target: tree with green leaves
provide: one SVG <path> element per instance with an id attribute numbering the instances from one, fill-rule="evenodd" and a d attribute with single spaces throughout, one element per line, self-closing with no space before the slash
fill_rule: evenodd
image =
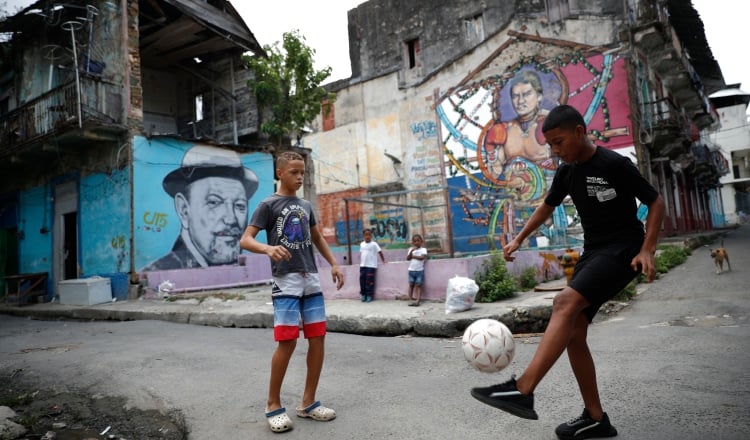
<path id="1" fill-rule="evenodd" d="M 313 65 L 315 50 L 307 46 L 304 37 L 296 30 L 283 33 L 283 40 L 279 48 L 279 42 L 263 46 L 268 57 L 256 56 L 248 56 L 242 57 L 256 77 L 248 82 L 249 88 L 255 93 L 261 114 L 267 110 L 270 118 L 264 121 L 261 116 L 261 132 L 266 134 L 280 146 L 285 136 L 300 135 L 303 128 L 317 117 L 324 101 L 333 102 L 336 96 L 319 85 L 331 75 L 331 68 L 327 67 L 321 70 L 315 70 Z"/>

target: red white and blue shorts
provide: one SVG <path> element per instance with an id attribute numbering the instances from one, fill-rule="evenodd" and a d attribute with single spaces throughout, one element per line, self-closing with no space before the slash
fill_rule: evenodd
<path id="1" fill-rule="evenodd" d="M 274 311 L 274 341 L 294 340 L 299 337 L 301 323 L 305 339 L 326 335 L 326 316 L 324 300 L 318 274 L 314 273 L 299 273 L 295 272 L 273 277 L 272 296 Z"/>

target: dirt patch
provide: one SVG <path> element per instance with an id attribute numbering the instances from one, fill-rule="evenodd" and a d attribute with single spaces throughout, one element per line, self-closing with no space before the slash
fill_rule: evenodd
<path id="1" fill-rule="evenodd" d="M 27 433 L 17 439 L 26 439 L 87 440 L 91 439 L 126 440 L 183 440 L 188 438 L 188 432 L 181 414 L 177 411 L 167 414 L 154 410 L 142 410 L 135 408 L 128 408 L 125 397 L 93 395 L 80 391 L 66 390 L 62 391 L 40 388 L 22 378 L 18 371 L 12 372 L 0 371 L 0 406 L 7 406 L 14 410 L 17 415 L 12 421 L 27 428 Z"/>

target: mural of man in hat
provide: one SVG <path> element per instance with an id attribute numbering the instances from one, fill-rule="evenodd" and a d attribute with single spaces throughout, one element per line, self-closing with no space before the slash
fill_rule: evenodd
<path id="1" fill-rule="evenodd" d="M 149 264 L 143 271 L 165 270 L 236 264 L 240 251 L 239 241 L 248 222 L 248 201 L 258 189 L 258 178 L 253 171 L 243 166 L 238 154 L 230 150 L 201 145 L 196 145 L 187 151 L 179 168 L 166 175 L 162 183 L 164 189 L 174 200 L 175 209 L 181 224 L 181 230 L 170 252 Z"/>

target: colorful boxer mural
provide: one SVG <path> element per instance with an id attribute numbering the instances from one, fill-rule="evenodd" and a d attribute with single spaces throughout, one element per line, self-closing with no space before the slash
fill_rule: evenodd
<path id="1" fill-rule="evenodd" d="M 536 207 L 541 203 L 557 167 L 557 160 L 551 156 L 541 131 L 542 124 L 549 110 L 560 104 L 569 104 L 579 109 L 587 122 L 589 134 L 597 144 L 613 149 L 633 146 L 629 118 L 629 101 L 624 63 L 617 54 L 597 54 L 588 56 L 575 52 L 543 60 L 533 57 L 523 57 L 502 75 L 488 76 L 454 90 L 440 101 L 437 110 L 440 119 L 453 223 L 454 249 L 460 252 L 484 251 L 500 247 L 518 232 Z M 576 224 L 574 208 L 560 206 L 551 219 L 528 243 L 529 247 L 567 247 L 578 243 L 578 238 L 566 232 Z"/>

